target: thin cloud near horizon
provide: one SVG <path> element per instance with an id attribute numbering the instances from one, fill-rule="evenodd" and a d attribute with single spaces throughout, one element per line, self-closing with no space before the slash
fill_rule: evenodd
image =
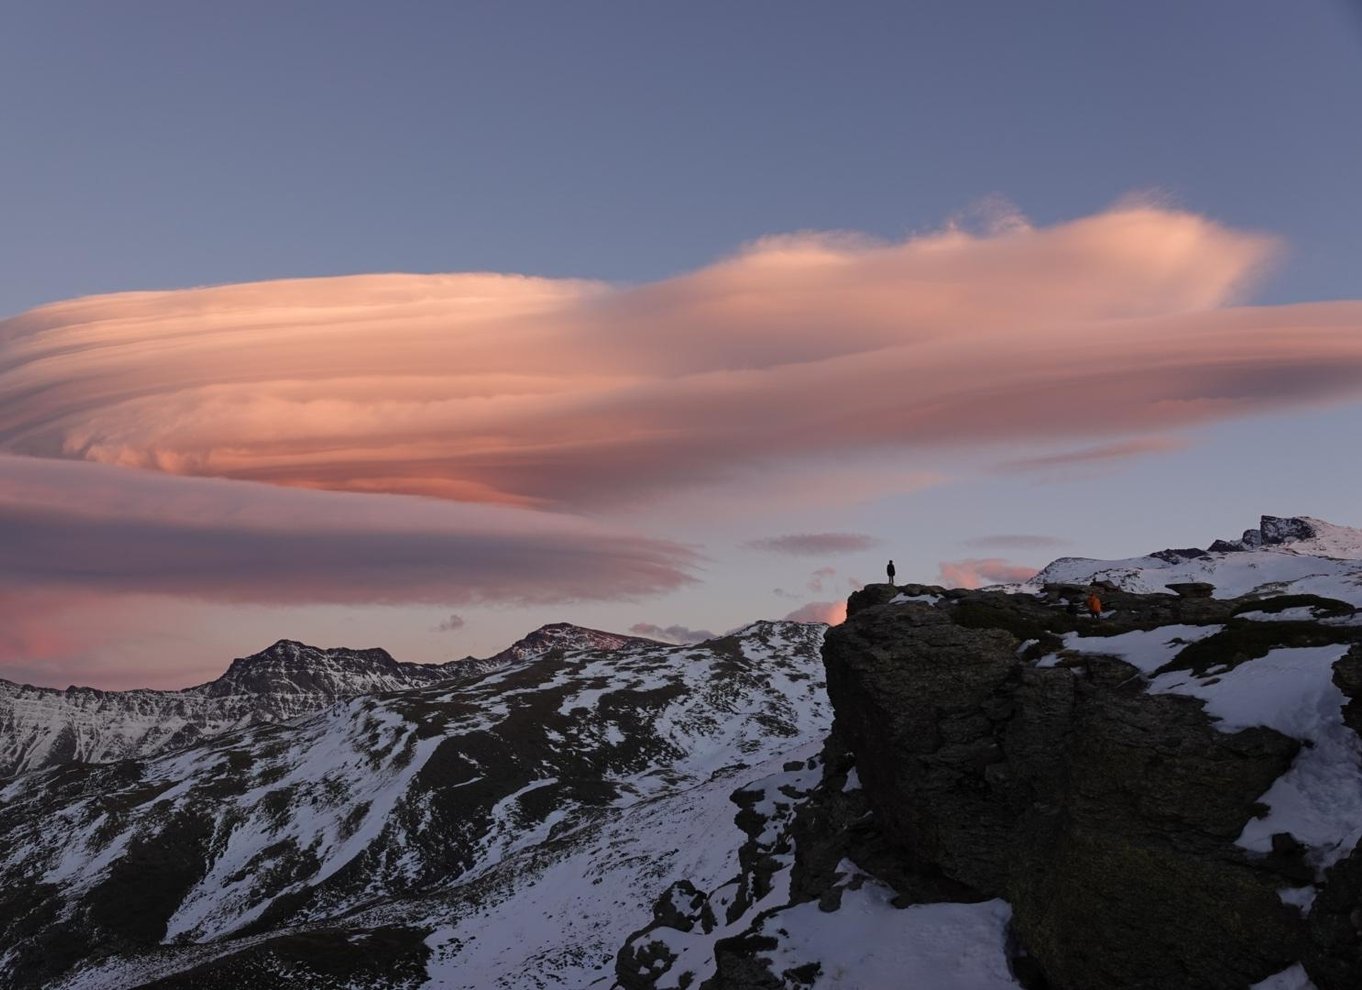
<path id="1" fill-rule="evenodd" d="M 831 556 L 858 552 L 882 546 L 884 541 L 874 536 L 856 533 L 800 533 L 758 538 L 748 541 L 743 545 L 747 548 L 796 556 Z"/>

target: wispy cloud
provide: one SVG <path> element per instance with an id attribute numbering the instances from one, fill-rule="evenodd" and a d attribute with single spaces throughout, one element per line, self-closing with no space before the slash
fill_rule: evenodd
<path id="1" fill-rule="evenodd" d="M 839 555 L 873 549 L 884 542 L 875 537 L 857 533 L 804 533 L 758 538 L 745 543 L 748 548 L 797 556 L 811 556 L 818 557 Z"/>
<path id="2" fill-rule="evenodd" d="M 1156 436 L 1081 448 L 1053 454 L 1040 455 L 1003 461 L 996 467 L 1004 472 L 1029 472 L 1059 469 L 1116 461 L 1138 456 L 1185 449 L 1189 445 L 1187 440 L 1179 437 Z"/>

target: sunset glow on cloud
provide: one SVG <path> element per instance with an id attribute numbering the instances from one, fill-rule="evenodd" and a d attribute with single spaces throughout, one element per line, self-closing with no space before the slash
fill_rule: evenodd
<path id="1" fill-rule="evenodd" d="M 995 584 L 1026 581 L 1037 573 L 1039 568 L 1015 563 L 1001 558 L 974 558 L 940 563 L 940 582 L 948 587 L 977 588 Z"/>
<path id="2" fill-rule="evenodd" d="M 438 606 L 640 599 L 701 581 L 705 549 L 620 524 L 629 512 L 681 491 L 729 492 L 746 510 L 846 503 L 941 482 L 936 455 L 969 449 L 987 451 L 996 473 L 1050 471 L 1178 449 L 1185 427 L 1272 409 L 1306 405 L 1362 393 L 1362 302 L 1253 306 L 1237 302 L 1278 248 L 1272 239 L 1168 208 L 1132 205 L 1043 229 L 1013 217 L 982 234 L 951 228 L 888 244 L 837 233 L 770 237 L 694 273 L 635 287 L 496 274 L 350 276 L 88 297 L 41 307 L 0 323 L 0 545 L 6 579 L 0 613 L 27 613 L 113 595 L 150 594 L 226 603 L 427 603 Z M 882 545 L 877 535 L 815 530 L 734 542 L 748 549 L 809 556 L 861 553 Z M 1025 577 L 1029 569 L 995 557 L 942 563 L 942 580 L 967 586 Z M 814 601 L 791 614 L 803 620 L 842 615 L 839 601 Z"/>
<path id="3" fill-rule="evenodd" d="M 452 506 L 436 500 L 289 490 L 210 479 L 184 479 L 102 465 L 0 456 L 0 592 L 19 593 L 45 587 L 66 593 L 158 593 L 210 600 L 265 603 L 427 602 L 443 604 L 489 602 L 535 603 L 604 600 L 655 595 L 688 584 L 697 553 L 673 542 L 622 533 L 574 517 L 495 506 Z"/>
<path id="4" fill-rule="evenodd" d="M 1362 304 L 1348 302 L 1259 307 L 1230 304 L 1274 252 L 1273 241 L 1181 212 L 1133 205 L 1043 230 L 1013 223 L 985 236 L 949 229 L 892 245 L 814 233 L 769 239 L 694 274 L 635 288 L 500 275 L 375 275 L 94 297 L 43 307 L 0 324 L 0 449 L 15 453 L 312 488 L 427 495 L 456 501 L 589 509 L 636 500 L 673 486 L 721 482 L 742 468 L 838 453 L 1007 441 L 1081 440 L 1169 429 L 1354 391 L 1362 386 Z"/>

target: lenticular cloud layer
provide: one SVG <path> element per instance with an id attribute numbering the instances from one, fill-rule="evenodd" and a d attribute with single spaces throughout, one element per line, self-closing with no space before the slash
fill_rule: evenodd
<path id="1" fill-rule="evenodd" d="M 948 230 L 889 245 L 827 234 L 772 238 L 696 273 L 641 287 L 487 274 L 340 277 L 94 297 L 46 306 L 0 323 L 0 451 L 310 488 L 411 494 L 528 507 L 590 509 L 686 483 L 715 482 L 753 464 L 799 461 L 823 455 L 1005 441 L 1083 440 L 1143 434 L 1353 391 L 1362 384 L 1362 302 L 1236 307 L 1231 302 L 1274 251 L 1273 241 L 1182 212 L 1133 205 L 1043 230 L 1015 224 L 988 236 Z"/>

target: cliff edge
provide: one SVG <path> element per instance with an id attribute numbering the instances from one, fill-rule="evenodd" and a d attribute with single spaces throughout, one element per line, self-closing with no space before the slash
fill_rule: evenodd
<path id="1" fill-rule="evenodd" d="M 1313 596 L 1214 599 L 1190 585 L 1179 594 L 1136 594 L 1105 588 L 1100 619 L 1072 606 L 1087 589 L 1052 584 L 1036 595 L 873 585 L 851 597 L 847 623 L 829 630 L 823 650 L 836 739 L 851 752 L 873 820 L 910 874 L 956 889 L 955 900 L 1003 899 L 1011 905 L 1012 972 L 1024 986 L 1062 990 L 1244 989 L 1300 965 L 1321 990 L 1362 987 L 1362 638 L 1362 627 L 1349 603 Z"/>

